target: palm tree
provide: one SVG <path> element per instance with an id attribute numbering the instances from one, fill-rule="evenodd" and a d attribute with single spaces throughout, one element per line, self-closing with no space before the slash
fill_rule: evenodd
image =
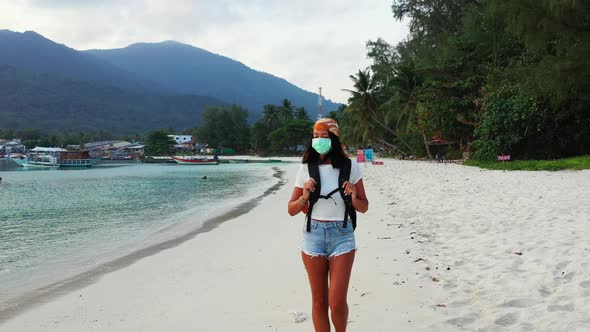
<path id="1" fill-rule="evenodd" d="M 336 111 L 330 111 L 327 116 L 329 118 L 336 120 L 338 120 L 338 112 Z"/>
<path id="2" fill-rule="evenodd" d="M 386 86 L 388 93 L 391 97 L 379 107 L 385 112 L 385 121 L 388 123 L 395 122 L 396 132 L 400 135 L 407 134 L 411 126 L 416 120 L 418 111 L 424 107 L 418 99 L 416 95 L 417 87 L 422 84 L 413 62 L 408 64 L 400 64 L 395 67 L 394 74 Z M 425 131 L 422 129 L 422 135 L 427 153 L 430 159 L 432 159 L 432 155 L 427 143 Z"/>
<path id="3" fill-rule="evenodd" d="M 263 117 L 263 121 L 264 123 L 270 131 L 273 131 L 277 129 L 281 126 L 281 117 L 279 111 L 275 105 L 272 105 L 268 104 L 264 106 Z"/>
<path id="4" fill-rule="evenodd" d="M 310 120 L 310 118 L 306 111 L 305 112 L 305 107 L 301 106 L 303 107 L 299 107 L 295 110 L 295 114 L 294 115 L 296 119 L 301 120 Z"/>
<path id="5" fill-rule="evenodd" d="M 357 76 L 349 75 L 353 83 L 354 90 L 344 90 L 352 94 L 348 101 L 349 105 L 346 110 L 355 114 L 358 119 L 357 125 L 363 127 L 364 131 L 371 130 L 370 123 L 374 123 L 394 136 L 410 151 L 413 149 L 399 136 L 397 132 L 390 128 L 385 122 L 380 119 L 379 97 L 379 93 L 376 88 L 377 80 L 373 80 L 369 71 L 363 71 L 359 70 Z M 364 133 L 363 136 L 367 137 L 371 133 Z M 383 144 L 385 141 L 381 139 L 380 140 Z M 395 146 L 394 145 L 387 143 L 391 146 Z M 403 151 L 397 147 L 398 150 Z"/>
<path id="6" fill-rule="evenodd" d="M 282 104 L 280 108 L 280 117 L 283 123 L 285 123 L 293 119 L 293 107 L 290 100 L 287 99 L 283 99 Z"/>
<path id="7" fill-rule="evenodd" d="M 415 112 L 417 101 L 415 97 L 416 88 L 418 84 L 418 81 L 415 69 L 413 64 L 408 65 L 398 65 L 395 69 L 395 74 L 389 82 L 387 88 L 391 97 L 391 98 L 381 106 L 387 108 L 392 112 L 387 112 L 388 120 L 395 120 L 396 124 L 396 130 L 398 133 L 407 132 L 411 123 L 415 116 Z"/>

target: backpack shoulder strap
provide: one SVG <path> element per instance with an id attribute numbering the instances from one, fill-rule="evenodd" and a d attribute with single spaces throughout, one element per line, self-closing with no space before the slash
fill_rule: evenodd
<path id="1" fill-rule="evenodd" d="M 318 200 L 321 192 L 321 181 L 319 171 L 319 163 L 316 162 L 314 163 L 309 162 L 308 165 L 308 170 L 310 178 L 312 178 L 316 181 L 315 190 L 310 193 L 308 210 L 306 214 L 306 231 L 311 233 L 311 217 L 313 208 L 315 204 Z"/>
<path id="2" fill-rule="evenodd" d="M 348 157 L 345 163 L 341 168 L 339 174 L 339 189 L 341 196 L 344 201 L 345 205 L 345 213 L 344 217 L 343 226 L 346 229 L 349 216 L 352 221 L 353 227 L 354 230 L 356 227 L 356 211 L 352 205 L 352 197 L 349 195 L 345 195 L 343 185 L 345 181 L 350 181 L 350 176 L 351 172 L 352 162 Z"/>
<path id="3" fill-rule="evenodd" d="M 339 186 L 343 199 L 345 199 L 344 190 L 342 186 L 345 182 L 350 180 L 351 168 L 351 164 L 352 164 L 351 160 L 347 158 L 346 161 L 339 171 Z"/>
<path id="4" fill-rule="evenodd" d="M 321 184 L 319 170 L 319 163 L 308 163 L 308 171 L 310 178 L 313 178 L 316 182 L 316 184 L 314 192 L 311 192 L 310 195 L 309 201 L 315 203 L 318 199 L 320 195 L 321 189 Z"/>

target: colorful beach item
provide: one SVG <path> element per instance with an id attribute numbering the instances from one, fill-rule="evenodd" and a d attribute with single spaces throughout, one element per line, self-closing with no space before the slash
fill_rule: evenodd
<path id="1" fill-rule="evenodd" d="M 365 153 L 363 149 L 358 149 L 357 152 L 357 162 L 366 162 Z"/>
<path id="2" fill-rule="evenodd" d="M 367 162 L 373 162 L 374 160 L 374 153 L 373 149 L 365 149 L 365 157 Z"/>

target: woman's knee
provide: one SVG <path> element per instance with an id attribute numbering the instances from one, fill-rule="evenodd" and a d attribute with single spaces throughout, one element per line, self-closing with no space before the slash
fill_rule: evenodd
<path id="1" fill-rule="evenodd" d="M 312 299 L 312 306 L 314 311 L 328 311 L 328 304 L 327 299 L 323 299 L 317 298 L 319 299 Z"/>
<path id="2" fill-rule="evenodd" d="M 348 307 L 346 299 L 341 299 L 339 300 L 335 300 L 330 302 L 329 304 L 330 310 L 332 313 L 339 314 L 344 314 L 348 311 Z"/>
<path id="3" fill-rule="evenodd" d="M 328 306 L 328 297 L 326 296 L 321 296 L 317 295 L 319 296 L 312 296 L 312 304 L 315 306 Z"/>

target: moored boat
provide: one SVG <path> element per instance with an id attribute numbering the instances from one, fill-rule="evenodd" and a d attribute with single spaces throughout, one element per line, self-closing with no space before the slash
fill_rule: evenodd
<path id="1" fill-rule="evenodd" d="M 219 164 L 219 160 L 213 159 L 209 159 L 205 157 L 195 156 L 175 156 L 171 157 L 179 164 L 188 165 L 217 165 Z"/>
<path id="2" fill-rule="evenodd" d="M 36 148 L 30 150 L 26 157 L 11 159 L 22 167 L 47 167 L 51 168 L 68 167 L 89 167 L 94 164 L 94 160 L 90 158 L 88 151 L 70 151 L 60 148 L 34 147 Z"/>
<path id="3" fill-rule="evenodd" d="M 146 163 L 169 163 L 174 164 L 178 163 L 171 157 L 167 156 L 149 156 L 145 157 L 140 157 L 141 162 Z"/>
<path id="4" fill-rule="evenodd" d="M 282 161 L 283 160 L 275 159 L 225 159 L 224 157 L 223 161 L 219 161 L 222 163 L 271 163 L 281 163 Z"/>
<path id="5" fill-rule="evenodd" d="M 59 167 L 90 167 L 96 163 L 90 156 L 89 151 L 63 151 L 59 153 Z"/>

